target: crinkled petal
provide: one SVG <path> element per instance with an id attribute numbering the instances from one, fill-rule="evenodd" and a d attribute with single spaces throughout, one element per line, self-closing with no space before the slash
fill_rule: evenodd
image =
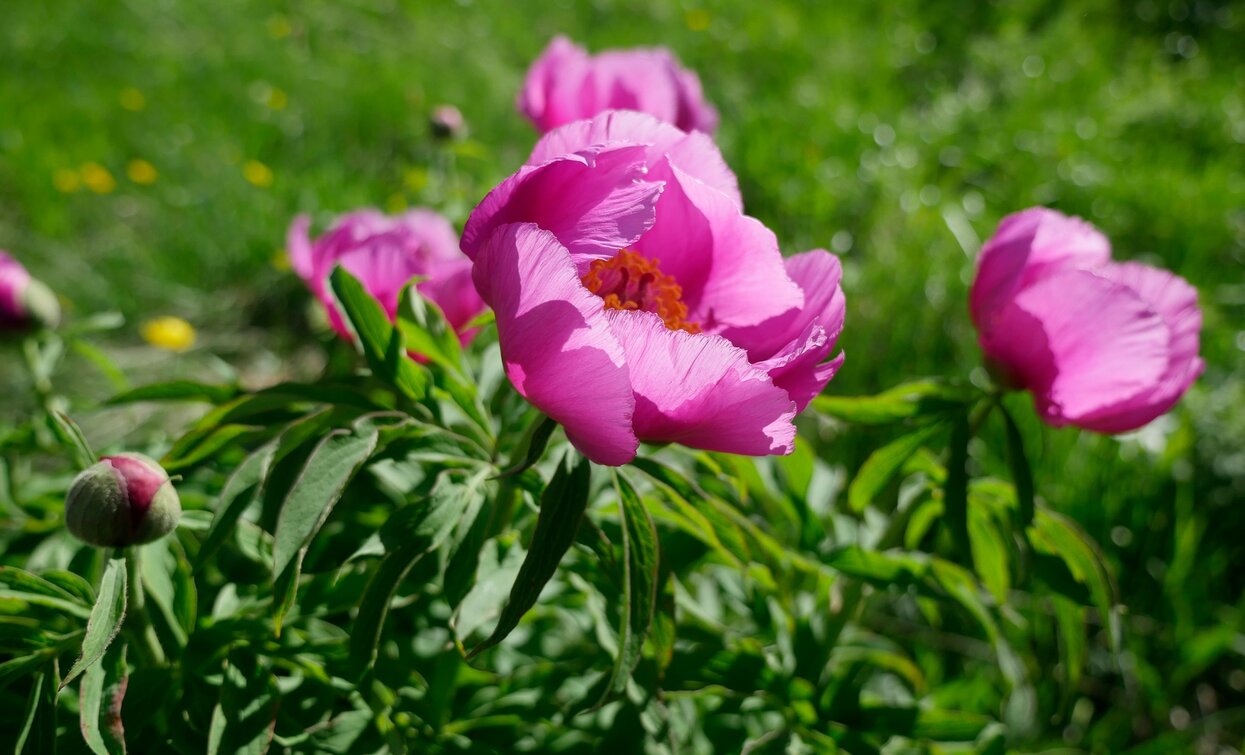
<path id="1" fill-rule="evenodd" d="M 1195 288 L 1175 274 L 1139 263 L 1110 264 L 1098 271 L 1100 275 L 1127 287 L 1156 311 L 1169 329 L 1168 363 L 1162 377 L 1151 390 L 1120 404 L 1095 413 L 1080 421 L 1080 425 L 1099 432 L 1118 433 L 1139 428 L 1171 409 L 1203 371 L 1205 366 L 1198 354 L 1202 316 Z"/>
<path id="2" fill-rule="evenodd" d="M 656 169 L 666 158 L 679 169 L 727 195 L 741 209 L 742 201 L 736 176 L 727 165 L 714 141 L 704 133 L 687 133 L 648 114 L 626 110 L 615 110 L 602 113 L 590 119 L 571 123 L 549 132 L 539 140 L 528 160 L 527 165 L 539 165 L 562 156 L 609 144 L 641 144 L 647 147 L 646 164 Z M 652 174 L 648 180 L 663 180 L 668 176 Z"/>
<path id="3" fill-rule="evenodd" d="M 635 435 L 646 441 L 678 443 L 700 449 L 752 455 L 787 454 L 793 449 L 795 430 L 793 420 L 797 410 L 785 391 L 775 385 L 766 373 L 749 364 L 745 353 L 720 337 L 668 329 L 657 315 L 641 311 L 607 310 L 605 314 L 626 355 L 635 396 Z"/>
<path id="4" fill-rule="evenodd" d="M 1109 240 L 1089 222 L 1042 207 L 1035 207 L 1007 216 L 981 250 L 977 274 L 970 294 L 970 309 L 974 323 L 981 329 L 992 315 L 1004 307 L 1020 290 L 1041 278 L 1063 269 L 1092 269 L 1109 261 L 1111 252 Z"/>
<path id="5" fill-rule="evenodd" d="M 757 362 L 771 358 L 802 337 L 812 323 L 819 323 L 829 335 L 828 353 L 842 329 L 845 317 L 845 299 L 841 286 L 842 269 L 838 257 L 824 250 L 814 250 L 785 258 L 786 273 L 803 291 L 804 303 L 803 308 L 793 309 L 751 327 L 724 329 L 720 334 L 747 351 L 751 360 Z"/>
<path id="6" fill-rule="evenodd" d="M 775 235 L 758 220 L 742 214 L 729 197 L 671 165 L 671 178 L 657 205 L 657 222 L 635 247 L 643 256 L 659 260 L 662 271 L 674 277 L 682 288 L 683 298 L 689 309 L 688 319 L 711 333 L 727 327 L 750 327 L 804 304 L 803 291 L 788 277 Z"/>
<path id="7" fill-rule="evenodd" d="M 842 365 L 845 355 L 841 353 L 831 361 L 825 361 L 834 347 L 837 330 L 832 335 L 819 323 L 813 322 L 808 324 L 804 332 L 772 357 L 764 361 L 755 363 L 756 367 L 768 373 L 775 384 L 787 392 L 800 413 L 814 397 L 821 393 Z"/>
<path id="8" fill-rule="evenodd" d="M 581 285 L 568 250 L 548 231 L 529 223 L 502 225 L 477 249 L 474 272 L 477 289 L 495 311 L 501 351 L 507 374 L 518 392 L 565 428 L 569 440 L 587 457 L 601 464 L 620 465 L 633 459 L 638 443 L 631 424 L 635 407 L 624 350 L 613 334 L 599 298 L 593 296 Z"/>
<path id="9" fill-rule="evenodd" d="M 557 158 L 538 166 L 525 166 L 489 193 L 474 210 L 466 225 L 461 242 L 463 251 L 472 259 L 497 227 L 510 223 L 532 223 L 551 232 L 571 253 L 581 274 L 592 260 L 611 257 L 640 238 L 656 222 L 655 206 L 663 184 L 640 180 L 645 174 L 644 147 L 615 145 L 591 148 Z"/>
<path id="10" fill-rule="evenodd" d="M 999 312 L 979 336 L 987 359 L 1016 383 L 1032 391 L 1039 413 L 1052 425 L 1077 424 L 1103 410 L 1149 393 L 1162 377 L 1167 367 L 1169 330 L 1157 312 L 1128 287 L 1087 271 L 1072 270 L 1055 274 L 1029 286 Z"/>

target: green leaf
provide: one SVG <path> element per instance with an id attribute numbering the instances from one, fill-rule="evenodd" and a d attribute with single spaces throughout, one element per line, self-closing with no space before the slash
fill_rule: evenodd
<path id="1" fill-rule="evenodd" d="M 55 411 L 48 414 L 48 420 L 49 426 L 58 441 L 75 462 L 79 469 L 86 469 L 97 462 L 98 458 L 79 427 L 72 419 L 62 412 Z"/>
<path id="2" fill-rule="evenodd" d="M 1087 589 L 1092 603 L 1106 622 L 1112 616 L 1115 602 L 1115 590 L 1108 567 L 1092 539 L 1068 518 L 1045 509 L 1038 509 L 1027 535 L 1036 553 L 1062 561 L 1076 582 Z"/>
<path id="3" fill-rule="evenodd" d="M 581 458 L 572 466 L 573 451 L 563 460 L 544 492 L 534 534 L 496 628 L 488 638 L 473 648 L 468 657 L 474 657 L 503 640 L 517 625 L 522 616 L 536 603 L 540 593 L 555 571 L 562 558 L 573 543 L 588 502 L 590 475 L 590 462 Z"/>
<path id="4" fill-rule="evenodd" d="M 959 412 L 953 420 L 949 445 L 949 453 L 946 479 L 944 483 L 943 512 L 943 520 L 948 530 L 957 553 L 971 552 L 971 548 L 968 527 L 968 445 L 972 436 L 972 431 L 967 414 Z"/>
<path id="5" fill-rule="evenodd" d="M 1014 486 L 1018 507 L 1019 526 L 1023 529 L 1029 526 L 1033 520 L 1035 508 L 1035 490 L 1032 473 L 1024 448 L 1022 435 L 1014 419 L 1001 402 L 998 406 L 1004 419 L 1007 443 L 1007 458 Z"/>
<path id="6" fill-rule="evenodd" d="M 126 751 L 125 734 L 121 714 L 122 706 L 128 681 L 125 647 L 123 643 L 118 643 L 86 670 L 79 691 L 80 709 L 79 713 L 80 729 L 87 746 L 97 755 L 123 755 Z"/>
<path id="7" fill-rule="evenodd" d="M 607 690 L 616 694 L 624 691 L 633 671 L 640 661 L 645 640 L 652 625 L 656 605 L 659 549 L 655 526 L 647 510 L 633 488 L 619 473 L 615 472 L 614 481 L 620 504 L 620 528 L 622 533 L 623 561 L 623 599 L 618 654 Z"/>
<path id="8" fill-rule="evenodd" d="M 236 469 L 224 486 L 216 507 L 216 513 L 196 557 L 195 572 L 201 570 L 227 540 L 241 515 L 258 493 L 259 486 L 268 473 L 279 441 L 274 441 L 248 456 Z"/>
<path id="9" fill-rule="evenodd" d="M 274 603 L 278 628 L 296 590 L 302 559 L 311 540 L 326 520 L 349 483 L 377 448 L 380 432 L 372 417 L 364 417 L 354 424 L 352 431 L 336 430 L 325 438 L 309 456 L 300 475 L 291 488 L 278 515 L 274 536 L 273 559 L 274 580 L 281 588 L 276 593 L 285 599 Z"/>
<path id="10" fill-rule="evenodd" d="M 62 600 L 74 601 L 85 607 L 92 605 L 93 599 L 85 601 L 80 586 L 75 586 L 73 590 L 64 587 L 47 578 L 12 566 L 0 566 L 0 583 L 8 586 L 15 591 L 50 597 Z M 90 587 L 86 584 L 86 595 L 91 595 Z M 84 580 L 77 578 L 84 584 Z"/>
<path id="11" fill-rule="evenodd" d="M 23 725 L 18 735 L 14 751 L 15 755 L 26 753 L 37 755 L 56 752 L 56 731 L 57 695 L 59 690 L 56 681 L 55 664 L 50 664 L 44 672 L 37 675 L 31 688 L 23 718 Z"/>
<path id="12" fill-rule="evenodd" d="M 402 332 L 392 325 L 378 302 L 368 294 L 361 284 L 342 267 L 338 265 L 330 276 L 331 286 L 345 316 L 357 336 L 358 344 L 374 374 L 396 386 L 402 394 L 415 402 L 425 398 L 430 381 L 427 371 L 410 359 Z"/>
<path id="13" fill-rule="evenodd" d="M 901 586 L 915 584 L 924 579 L 928 571 L 929 566 L 927 562 L 912 554 L 867 551 L 857 546 L 845 546 L 832 550 L 823 560 L 825 564 L 835 570 L 852 577 L 884 588 L 893 585 Z"/>
<path id="14" fill-rule="evenodd" d="M 403 289 L 397 311 L 397 324 L 408 350 L 422 355 L 434 363 L 452 372 L 463 373 L 461 344 L 457 335 L 447 321 L 443 312 L 437 305 L 420 294 L 413 282 Z"/>
<path id="15" fill-rule="evenodd" d="M 464 483 L 454 482 L 448 473 L 442 475 L 428 497 L 395 513 L 381 529 L 380 538 L 385 545 L 386 554 L 369 582 L 360 602 L 350 639 L 350 663 L 360 675 L 373 666 L 390 605 L 402 581 L 413 566 L 426 555 L 441 546 L 465 512 L 477 508 L 483 497 L 482 489 L 486 471 L 481 471 Z"/>
<path id="16" fill-rule="evenodd" d="M 125 559 L 118 557 L 109 560 L 100 584 L 97 600 L 90 614 L 82 644 L 81 654 L 60 684 L 63 688 L 92 664 L 100 659 L 120 630 L 126 613 L 127 587 L 127 568 Z"/>
<path id="17" fill-rule="evenodd" d="M 95 590 L 84 578 L 73 572 L 56 569 L 41 572 L 40 576 L 47 582 L 53 584 L 58 588 L 76 598 L 85 606 L 93 606 L 95 599 Z M 0 567 L 1 572 L 4 567 Z"/>
<path id="18" fill-rule="evenodd" d="M 1078 689 L 1085 665 L 1087 654 L 1087 647 L 1085 609 L 1072 600 L 1060 595 L 1051 595 L 1050 599 L 1059 629 L 1059 649 L 1061 662 L 1066 674 L 1066 689 L 1070 693 Z"/>
<path id="19" fill-rule="evenodd" d="M 497 479 L 502 479 L 520 474 L 535 465 L 542 458 L 549 440 L 558 426 L 557 422 L 550 417 L 541 416 L 529 426 L 525 435 L 523 447 L 522 459 L 497 475 Z"/>
<path id="20" fill-rule="evenodd" d="M 739 526 L 723 513 L 719 507 L 704 505 L 707 496 L 695 488 L 693 484 L 677 471 L 652 459 L 637 457 L 630 464 L 655 480 L 666 501 L 671 504 L 672 510 L 665 511 L 649 508 L 653 516 L 664 521 L 668 520 L 680 529 L 710 547 L 729 564 L 740 567 L 752 557 L 745 537 Z"/>
<path id="21" fill-rule="evenodd" d="M 974 569 L 979 578 L 1000 605 L 1005 604 L 1011 583 L 1010 574 L 1010 548 L 1003 528 L 986 505 L 972 505 L 968 513 L 968 532 Z"/>
<path id="22" fill-rule="evenodd" d="M 176 445 L 161 460 L 161 464 L 167 471 L 176 472 L 200 463 L 215 456 L 220 452 L 234 444 L 238 440 L 256 432 L 257 428 L 253 426 L 237 424 L 226 424 L 216 428 L 205 435 L 197 438 L 193 445 L 185 446 Z"/>
<path id="23" fill-rule="evenodd" d="M 961 386 L 952 385 L 938 380 L 926 379 L 903 384 L 873 396 L 844 397 L 834 396 L 819 396 L 812 402 L 815 411 L 852 423 L 864 425 L 884 425 L 916 417 L 936 414 L 952 410 L 968 402 L 971 398 L 971 390 Z"/>
<path id="24" fill-rule="evenodd" d="M 910 457 L 944 430 L 945 423 L 937 422 L 922 426 L 894 440 L 871 454 L 860 468 L 849 487 L 848 494 L 848 504 L 855 513 L 862 513 L 874 499 L 881 493 Z"/>
<path id="25" fill-rule="evenodd" d="M 43 651 L 32 654 L 18 657 L 0 663 L 0 690 L 12 682 L 26 675 L 30 672 L 49 664 L 55 656 L 54 652 Z"/>
<path id="26" fill-rule="evenodd" d="M 141 386 L 114 396 L 106 401 L 106 405 L 120 405 L 140 402 L 161 401 L 205 402 L 220 405 L 240 396 L 241 390 L 237 385 L 206 384 L 187 380 L 176 380 Z"/>
<path id="27" fill-rule="evenodd" d="M 224 666 L 219 702 L 213 712 L 209 728 L 207 751 L 208 755 L 264 755 L 273 740 L 279 698 L 276 681 L 272 673 L 260 665 L 255 658 L 244 651 L 237 651 L 230 654 Z"/>

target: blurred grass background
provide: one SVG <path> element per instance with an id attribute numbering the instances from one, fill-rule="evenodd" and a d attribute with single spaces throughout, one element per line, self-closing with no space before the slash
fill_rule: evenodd
<path id="1" fill-rule="evenodd" d="M 1174 269 L 1199 287 L 1206 320 L 1202 343 L 1208 372 L 1173 415 L 1122 441 L 1040 429 L 1023 397 L 1015 397 L 1044 499 L 1084 524 L 1114 562 L 1128 632 L 1120 669 L 1101 657 L 1086 700 L 1051 732 L 1052 739 L 1109 752 L 1144 739 L 1165 753 L 1162 735 L 1198 729 L 1204 747 L 1242 747 L 1221 734 L 1244 726 L 1222 712 L 1245 703 L 1245 48 L 1245 3 L 1194 2 L 824 3 L 525 2 L 88 2 L 6 2 L 0 14 L 0 243 L 61 293 L 72 317 L 118 309 L 129 319 L 111 346 L 136 364 L 194 373 L 212 351 L 231 361 L 287 362 L 309 332 L 302 286 L 279 263 L 290 216 L 308 210 L 321 221 L 356 206 L 433 206 L 461 223 L 479 197 L 520 163 L 537 136 L 512 107 L 525 68 L 556 32 L 591 48 L 663 44 L 697 72 L 723 117 L 718 141 L 740 178 L 748 210 L 775 230 L 788 253 L 823 246 L 843 256 L 849 308 L 846 366 L 829 390 L 841 394 L 868 393 L 920 375 L 971 375 L 979 361 L 964 301 L 977 247 L 1004 214 L 1041 202 L 1092 220 L 1113 239 L 1117 255 Z M 185 317 L 200 331 L 201 351 L 181 358 L 140 356 L 139 322 L 164 313 Z M 445 145 L 431 140 L 427 116 L 442 102 L 462 109 L 470 137 Z M 826 452 L 852 470 L 883 437 L 855 432 L 831 438 Z M 109 389 L 89 367 L 72 374 L 86 394 L 105 395 Z M 996 439 L 989 434 L 972 450 L 980 465 L 998 467 Z M 0 363 L 0 382 L 12 396 L 20 376 Z"/>

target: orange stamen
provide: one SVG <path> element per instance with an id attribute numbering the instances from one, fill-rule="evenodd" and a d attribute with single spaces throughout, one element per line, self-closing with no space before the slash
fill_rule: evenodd
<path id="1" fill-rule="evenodd" d="M 700 324 L 687 321 L 688 309 L 682 298 L 682 290 L 673 277 L 660 271 L 658 260 L 646 258 L 633 251 L 625 249 L 609 260 L 596 260 L 591 263 L 587 274 L 582 277 L 582 281 L 589 291 L 601 297 L 606 309 L 641 310 L 658 314 L 669 329 L 700 333 Z"/>

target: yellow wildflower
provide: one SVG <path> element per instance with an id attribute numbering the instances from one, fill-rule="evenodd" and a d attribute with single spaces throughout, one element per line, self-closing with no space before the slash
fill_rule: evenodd
<path id="1" fill-rule="evenodd" d="M 155 167 L 149 162 L 143 159 L 134 159 L 129 162 L 127 166 L 127 174 L 131 181 L 137 184 L 144 185 L 149 185 L 154 183 L 158 177 L 158 173 Z"/>
<path id="2" fill-rule="evenodd" d="M 709 26 L 711 18 L 709 12 L 703 9 L 688 9 L 685 14 L 685 21 L 689 30 L 694 31 L 705 31 Z"/>
<path id="3" fill-rule="evenodd" d="M 145 341 L 154 347 L 175 352 L 182 352 L 188 350 L 196 343 L 196 332 L 193 326 L 185 320 L 174 316 L 163 316 L 146 321 L 142 324 L 140 330 L 142 336 Z"/>
<path id="4" fill-rule="evenodd" d="M 246 180 L 253 185 L 262 188 L 266 188 L 272 185 L 274 177 L 272 170 L 264 164 L 256 160 L 248 160 L 243 167 L 243 173 Z"/>
<path id="5" fill-rule="evenodd" d="M 116 188 L 116 181 L 108 170 L 100 164 L 93 162 L 89 162 L 82 165 L 79 171 L 84 185 L 93 192 L 100 194 L 109 194 Z"/>

